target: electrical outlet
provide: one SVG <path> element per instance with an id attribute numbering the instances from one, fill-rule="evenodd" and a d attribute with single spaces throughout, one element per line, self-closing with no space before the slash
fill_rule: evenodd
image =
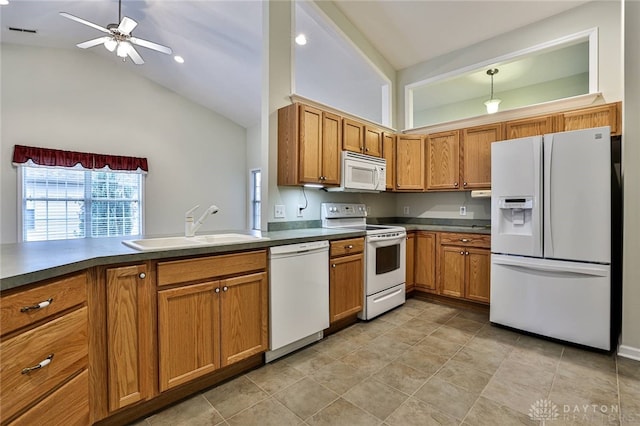
<path id="1" fill-rule="evenodd" d="M 466 216 L 467 213 L 466 206 L 461 206 L 460 208 L 459 215 L 462 216 Z"/>
<path id="2" fill-rule="evenodd" d="M 285 218 L 285 206 L 283 205 L 275 205 L 274 210 L 274 218 Z"/>
<path id="3" fill-rule="evenodd" d="M 410 207 L 408 206 L 404 206 L 403 209 L 404 215 L 409 215 L 410 213 Z"/>
<path id="4" fill-rule="evenodd" d="M 297 217 L 303 217 L 303 212 L 305 208 L 305 206 L 303 205 L 298 205 L 297 212 Z"/>

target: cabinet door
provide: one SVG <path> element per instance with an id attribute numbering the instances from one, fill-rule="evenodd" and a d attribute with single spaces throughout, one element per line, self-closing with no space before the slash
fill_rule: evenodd
<path id="1" fill-rule="evenodd" d="M 615 103 L 568 112 L 559 115 L 558 131 L 566 131 L 577 130 L 595 127 L 606 126 L 610 126 L 611 130 L 611 135 L 616 135 L 620 134 L 619 123 L 619 118 L 618 103 Z"/>
<path id="2" fill-rule="evenodd" d="M 429 135 L 427 141 L 428 158 L 427 187 L 428 190 L 459 189 L 459 135 L 458 131 L 452 131 Z"/>
<path id="3" fill-rule="evenodd" d="M 396 172 L 395 150 L 396 148 L 396 136 L 385 132 L 383 135 L 383 156 L 386 160 L 386 190 L 395 190 Z"/>
<path id="4" fill-rule="evenodd" d="M 436 252 L 436 234 L 434 233 L 421 231 L 416 233 L 415 248 L 415 285 L 416 289 L 425 291 L 436 292 L 435 256 Z"/>
<path id="5" fill-rule="evenodd" d="M 322 115 L 322 132 L 321 179 L 322 183 L 329 185 L 340 185 L 340 158 L 342 146 L 342 120 L 340 116 L 324 112 Z"/>
<path id="6" fill-rule="evenodd" d="M 462 189 L 491 188 L 491 143 L 503 139 L 503 126 L 499 123 L 494 125 L 481 126 L 462 130 Z"/>
<path id="7" fill-rule="evenodd" d="M 371 156 L 380 157 L 382 156 L 382 137 L 383 131 L 375 127 L 365 126 L 364 131 L 364 153 Z"/>
<path id="8" fill-rule="evenodd" d="M 397 137 L 396 148 L 396 163 L 397 167 L 396 176 L 396 188 L 399 190 L 424 190 L 425 180 L 425 150 L 423 136 L 415 135 L 401 135 Z"/>
<path id="9" fill-rule="evenodd" d="M 439 288 L 440 293 L 447 296 L 459 297 L 463 297 L 464 293 L 465 267 L 465 262 L 466 258 L 464 248 L 453 246 L 440 246 L 440 268 L 439 275 L 440 279 Z"/>
<path id="10" fill-rule="evenodd" d="M 343 127 L 343 144 L 342 149 L 344 150 L 361 153 L 364 151 L 364 125 L 358 122 L 345 118 L 344 118 L 342 123 Z"/>
<path id="11" fill-rule="evenodd" d="M 416 233 L 412 232 L 407 233 L 406 250 L 406 293 L 414 289 L 415 285 L 414 261 L 415 257 L 415 234 Z"/>
<path id="12" fill-rule="evenodd" d="M 489 303 L 490 299 L 490 250 L 474 248 L 469 248 L 465 250 L 466 262 L 467 262 L 466 269 L 467 275 L 465 293 L 465 298 L 481 302 Z"/>
<path id="13" fill-rule="evenodd" d="M 256 354 L 266 351 L 268 347 L 268 287 L 267 274 L 263 272 L 222 280 L 220 284 L 222 290 L 220 308 L 221 366 L 224 367 Z"/>
<path id="14" fill-rule="evenodd" d="M 160 391 L 164 391 L 216 370 L 220 367 L 220 343 L 219 282 L 216 281 L 164 290 L 158 292 L 158 338 Z"/>
<path id="15" fill-rule="evenodd" d="M 364 258 L 362 253 L 353 255 L 330 259 L 331 266 L 330 271 L 330 323 L 357 313 L 361 311 L 363 306 L 364 266 Z"/>
<path id="16" fill-rule="evenodd" d="M 299 159 L 300 181 L 303 183 L 316 183 L 321 182 L 322 170 L 321 171 L 322 148 L 322 111 L 305 105 L 301 105 L 299 119 L 299 144 L 300 154 Z"/>
<path id="17" fill-rule="evenodd" d="M 547 133 L 551 133 L 555 131 L 554 120 L 554 115 L 543 116 L 511 121 L 505 123 L 505 139 L 513 139 L 534 136 L 543 135 Z"/>
<path id="18" fill-rule="evenodd" d="M 145 264 L 106 269 L 107 291 L 107 320 L 108 390 L 109 410 L 113 411 L 148 398 L 151 392 L 151 378 L 147 371 L 153 336 L 150 303 L 152 284 Z"/>

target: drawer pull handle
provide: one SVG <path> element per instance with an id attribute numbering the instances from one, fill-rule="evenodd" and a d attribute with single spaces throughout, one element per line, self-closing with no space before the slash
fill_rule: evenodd
<path id="1" fill-rule="evenodd" d="M 53 298 L 50 298 L 46 300 L 35 305 L 22 307 L 19 312 L 28 312 L 32 310 L 36 310 L 44 308 L 48 306 L 53 302 Z"/>
<path id="2" fill-rule="evenodd" d="M 463 242 L 468 243 L 466 242 L 470 242 L 473 240 L 471 239 L 461 238 L 460 241 Z"/>
<path id="3" fill-rule="evenodd" d="M 50 364 L 54 356 L 54 354 L 50 354 L 49 356 L 35 366 L 29 367 L 24 368 L 21 372 L 22 375 L 27 374 L 31 372 L 31 371 L 38 370 Z"/>
<path id="4" fill-rule="evenodd" d="M 353 245 L 349 244 L 351 245 L 347 245 L 343 248 L 348 249 L 352 249 L 353 247 Z"/>

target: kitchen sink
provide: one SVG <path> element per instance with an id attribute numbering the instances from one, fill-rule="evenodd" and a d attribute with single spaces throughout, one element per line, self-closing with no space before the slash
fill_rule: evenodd
<path id="1" fill-rule="evenodd" d="M 148 238 L 144 239 L 123 241 L 123 244 L 140 251 L 148 251 L 186 248 L 204 247 L 227 244 L 242 243 L 256 241 L 268 240 L 268 238 L 246 234 L 233 233 L 222 234 L 202 235 L 191 237 L 168 237 Z"/>

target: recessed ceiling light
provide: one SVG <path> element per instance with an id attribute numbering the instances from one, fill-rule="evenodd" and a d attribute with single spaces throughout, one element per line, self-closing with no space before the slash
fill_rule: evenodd
<path id="1" fill-rule="evenodd" d="M 297 36 L 296 35 L 295 42 L 299 45 L 306 45 L 307 41 L 306 35 L 302 33 Z"/>
<path id="2" fill-rule="evenodd" d="M 9 0 L 0 0 L 0 5 L 7 5 L 9 4 Z"/>
<path id="3" fill-rule="evenodd" d="M 181 64 L 185 62 L 184 58 L 182 56 L 176 55 L 175 54 L 174 59 L 176 62 Z"/>

